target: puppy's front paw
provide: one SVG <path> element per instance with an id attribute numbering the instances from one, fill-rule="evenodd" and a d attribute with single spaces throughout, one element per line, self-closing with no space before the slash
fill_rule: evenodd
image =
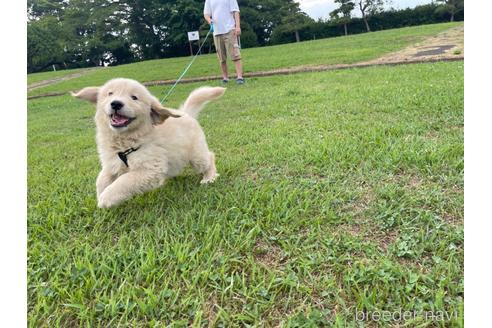
<path id="1" fill-rule="evenodd" d="M 209 176 L 207 176 L 203 177 L 203 178 L 200 183 L 203 184 L 207 184 L 215 182 L 216 178 L 220 175 L 216 173 L 216 174 Z"/>
<path id="2" fill-rule="evenodd" d="M 112 198 L 111 200 L 111 196 L 104 192 L 100 194 L 98 198 L 98 207 L 101 208 L 109 208 L 115 205 L 116 205 L 116 203 Z"/>

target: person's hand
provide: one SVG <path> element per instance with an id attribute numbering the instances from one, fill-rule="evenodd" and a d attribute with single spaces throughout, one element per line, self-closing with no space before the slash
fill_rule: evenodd
<path id="1" fill-rule="evenodd" d="M 235 31 L 236 36 L 240 36 L 241 34 L 241 28 L 239 27 L 237 27 L 236 26 Z"/>

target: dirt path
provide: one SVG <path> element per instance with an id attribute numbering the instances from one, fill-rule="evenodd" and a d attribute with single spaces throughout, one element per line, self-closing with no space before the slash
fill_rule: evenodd
<path id="1" fill-rule="evenodd" d="M 375 64 L 401 62 L 420 60 L 424 61 L 433 60 L 450 60 L 458 58 L 464 58 L 464 26 L 461 26 L 449 29 L 434 36 L 430 37 L 419 43 L 417 43 L 399 51 L 385 55 L 379 58 L 366 62 L 368 63 Z"/>
<path id="2" fill-rule="evenodd" d="M 253 72 L 244 74 L 245 77 L 256 77 L 293 74 L 307 72 L 318 72 L 345 69 L 385 65 L 398 65 L 422 63 L 445 61 L 459 61 L 464 60 L 464 27 L 460 26 L 445 31 L 418 43 L 396 52 L 388 54 L 373 60 L 351 64 L 319 65 L 294 67 L 267 71 Z M 201 77 L 183 79 L 180 83 L 188 83 L 201 82 L 215 80 L 221 80 L 222 76 L 207 76 Z M 147 86 L 169 85 L 175 83 L 175 80 L 160 80 L 146 82 L 142 83 Z M 60 92 L 28 97 L 28 99 L 32 99 L 66 94 L 66 92 Z M 58 79 L 54 79 L 56 83 L 64 79 L 76 78 L 76 74 L 84 74 L 88 72 L 85 71 Z"/>
<path id="3" fill-rule="evenodd" d="M 89 72 L 98 69 L 102 68 L 100 67 L 94 67 L 92 68 L 88 68 L 78 72 L 59 77 L 51 79 L 41 81 L 33 83 L 29 85 L 28 84 L 27 90 L 28 92 L 36 89 L 64 81 L 76 78 L 85 75 Z"/>

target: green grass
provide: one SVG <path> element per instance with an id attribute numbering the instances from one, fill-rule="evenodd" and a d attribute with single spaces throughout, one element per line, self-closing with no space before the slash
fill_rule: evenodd
<path id="1" fill-rule="evenodd" d="M 243 86 L 231 85 L 223 98 L 207 107 L 200 118 L 212 150 L 216 152 L 219 178 L 213 185 L 200 186 L 199 177 L 189 170 L 158 190 L 139 196 L 115 209 L 101 210 L 96 207 L 95 181 L 99 168 L 94 139 L 93 106 L 67 96 L 32 100 L 28 105 L 28 326 L 180 327 L 191 326 L 239 327 L 252 326 L 318 327 L 322 326 L 355 327 L 355 311 L 457 311 L 452 322 L 425 322 L 421 317 L 406 323 L 408 327 L 426 326 L 462 327 L 463 318 L 463 62 L 370 68 L 252 79 Z M 197 84 L 180 86 L 171 103 L 176 107 Z M 152 88 L 156 95 L 162 88 Z"/>
<path id="2" fill-rule="evenodd" d="M 244 68 L 246 72 L 262 71 L 295 66 L 325 64 L 349 64 L 376 58 L 384 54 L 392 52 L 419 41 L 426 37 L 436 34 L 452 27 L 462 25 L 462 23 L 445 23 L 412 27 L 333 38 L 260 48 L 243 49 Z M 36 95 L 49 92 L 70 91 L 80 89 L 91 84 L 99 85 L 114 77 L 125 77 L 143 81 L 174 79 L 178 77 L 189 61 L 190 57 L 175 58 L 149 61 L 107 68 L 90 72 L 85 76 L 31 91 L 28 95 Z M 215 54 L 201 56 L 188 72 L 187 77 L 219 75 L 219 68 Z"/>

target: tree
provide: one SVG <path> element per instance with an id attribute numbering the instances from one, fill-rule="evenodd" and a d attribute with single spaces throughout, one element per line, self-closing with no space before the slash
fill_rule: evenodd
<path id="1" fill-rule="evenodd" d="M 126 27 L 129 31 L 129 38 L 135 49 L 136 55 L 139 59 L 154 59 L 182 55 L 186 55 L 188 52 L 187 32 L 197 30 L 204 28 L 203 9 L 203 1 L 199 0 L 183 0 L 179 1 L 163 0 L 120 0 L 124 7 Z"/>
<path id="2" fill-rule="evenodd" d="M 58 21 L 53 16 L 47 16 L 46 19 L 30 22 L 27 27 L 27 70 L 29 73 L 43 70 L 53 65 L 58 65 L 63 63 L 64 55 L 62 44 L 60 42 L 58 37 L 61 31 L 61 27 Z"/>
<path id="3" fill-rule="evenodd" d="M 255 34 L 259 45 L 267 45 L 271 40 L 273 32 L 281 23 L 282 16 L 281 13 L 281 9 L 285 4 L 292 3 L 294 0 L 237 0 L 241 11 L 241 24 L 242 26 L 246 24 Z"/>
<path id="4" fill-rule="evenodd" d="M 294 37 L 296 42 L 300 42 L 301 39 L 299 31 L 303 29 L 315 21 L 305 13 L 300 10 L 299 3 L 289 0 L 283 0 L 284 4 L 280 7 L 279 11 L 279 15 L 280 19 L 279 23 L 272 31 L 272 40 L 277 42 L 285 36 L 291 36 L 287 39 Z"/>
<path id="5" fill-rule="evenodd" d="M 450 16 L 450 21 L 453 22 L 456 14 L 464 10 L 464 0 L 436 0 L 437 3 L 441 3 L 441 5 L 436 8 L 436 13 L 441 14 L 449 14 Z"/>
<path id="6" fill-rule="evenodd" d="M 344 29 L 345 35 L 349 35 L 348 34 L 347 24 L 350 23 L 351 19 L 351 13 L 355 7 L 355 3 L 351 0 L 335 0 L 334 2 L 339 4 L 339 7 L 330 13 L 330 16 L 332 20 L 336 22 L 344 25 Z"/>
<path id="7" fill-rule="evenodd" d="M 369 17 L 383 10 L 383 6 L 386 0 L 358 0 L 359 9 L 360 9 L 367 31 L 367 33 L 371 31 L 370 27 L 368 23 L 368 17 Z"/>
<path id="8" fill-rule="evenodd" d="M 166 25 L 168 31 L 167 40 L 170 42 L 166 50 L 165 48 L 166 56 L 169 54 L 173 56 L 180 55 L 185 55 L 189 53 L 187 32 L 199 30 L 201 29 L 205 30 L 210 28 L 203 18 L 203 5 L 204 1 L 196 0 L 182 0 L 180 1 L 172 1 L 173 4 L 169 18 Z"/>
<path id="9" fill-rule="evenodd" d="M 125 27 L 122 21 L 124 17 L 121 5 L 119 1 L 109 0 L 70 0 L 69 5 L 64 11 L 62 17 L 62 23 L 65 34 L 63 38 L 65 46 L 66 56 L 66 60 L 71 67 L 102 66 L 118 63 L 130 62 L 133 56 L 130 51 L 128 36 L 125 32 Z"/>
<path id="10" fill-rule="evenodd" d="M 282 14 L 281 22 L 281 26 L 285 32 L 289 32 L 294 34 L 296 42 L 300 42 L 300 38 L 299 31 L 301 29 L 314 20 L 300 10 L 299 3 L 294 2 L 290 2 L 281 8 L 281 16 Z"/>

